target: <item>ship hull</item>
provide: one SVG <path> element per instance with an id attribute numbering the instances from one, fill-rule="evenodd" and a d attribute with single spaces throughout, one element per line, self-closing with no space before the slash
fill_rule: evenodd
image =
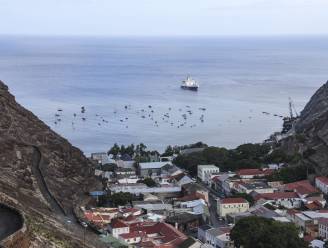
<path id="1" fill-rule="evenodd" d="M 198 91 L 198 87 L 196 86 L 181 86 L 181 89 L 189 90 L 194 91 Z"/>

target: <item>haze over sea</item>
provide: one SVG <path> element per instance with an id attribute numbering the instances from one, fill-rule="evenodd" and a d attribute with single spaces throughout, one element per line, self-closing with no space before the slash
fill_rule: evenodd
<path id="1" fill-rule="evenodd" d="M 123 38 L 79 37 L 46 37 L 0 36 L 0 79 L 6 83 L 19 102 L 32 111 L 56 131 L 87 153 L 99 151 L 107 151 L 114 143 L 125 144 L 144 142 L 149 148 L 163 150 L 168 144 L 179 145 L 202 141 L 211 145 L 233 147 L 246 142 L 261 142 L 272 133 L 281 129 L 282 119 L 273 115 L 288 115 L 288 97 L 292 97 L 298 111 L 302 109 L 316 89 L 328 80 L 328 37 L 254 37 L 198 38 L 194 37 L 172 38 Z M 180 89 L 181 82 L 189 73 L 201 84 L 198 93 Z M 82 105 L 86 110 L 85 114 L 81 113 Z M 263 111 L 272 113 L 266 116 Z M 169 117 L 162 116 L 167 113 Z"/>

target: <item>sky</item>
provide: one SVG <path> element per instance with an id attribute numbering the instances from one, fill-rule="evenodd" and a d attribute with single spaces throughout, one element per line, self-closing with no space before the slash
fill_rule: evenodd
<path id="1" fill-rule="evenodd" d="M 328 0 L 0 0 L 0 34 L 52 35 L 129 36 L 198 36 L 265 35 L 288 35 L 299 34 L 303 35 L 318 34 L 328 34 Z"/>

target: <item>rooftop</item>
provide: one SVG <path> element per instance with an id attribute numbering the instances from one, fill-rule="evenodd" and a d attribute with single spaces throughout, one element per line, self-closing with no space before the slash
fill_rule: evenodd
<path id="1" fill-rule="evenodd" d="M 139 163 L 140 170 L 141 169 L 159 169 L 165 166 L 166 165 L 172 166 L 172 163 L 170 162 L 149 162 L 145 163 Z"/>
<path id="2" fill-rule="evenodd" d="M 319 176 L 321 177 L 316 177 L 316 180 L 318 180 L 322 183 L 328 185 L 328 178 L 323 176 Z"/>
<path id="3" fill-rule="evenodd" d="M 276 192 L 274 193 L 265 193 L 259 194 L 255 196 L 255 199 L 258 200 L 262 198 L 262 199 L 271 200 L 284 199 L 299 198 L 297 194 L 294 192 Z"/>
<path id="4" fill-rule="evenodd" d="M 313 187 L 308 180 L 304 180 L 295 182 L 287 184 L 286 184 L 283 186 L 285 190 L 294 191 L 295 191 L 300 194 L 304 195 L 305 194 L 309 194 L 318 192 L 318 190 Z"/>
<path id="5" fill-rule="evenodd" d="M 237 171 L 237 175 L 240 176 L 252 176 L 265 175 L 269 175 L 273 173 L 275 171 L 271 169 L 241 169 Z"/>
<path id="6" fill-rule="evenodd" d="M 220 200 L 220 203 L 223 204 L 233 204 L 244 203 L 248 203 L 248 201 L 246 199 L 238 197 L 239 198 L 225 198 Z"/>

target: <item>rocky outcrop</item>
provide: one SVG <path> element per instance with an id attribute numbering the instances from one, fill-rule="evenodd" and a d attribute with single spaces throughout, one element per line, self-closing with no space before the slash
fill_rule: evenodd
<path id="1" fill-rule="evenodd" d="M 328 82 L 321 86 L 312 97 L 301 113 L 301 115 L 295 126 L 295 135 L 286 138 L 282 143 L 284 149 L 290 153 L 299 153 L 303 156 L 301 162 L 314 168 L 317 175 L 328 175 Z"/>
<path id="2" fill-rule="evenodd" d="M 78 236 L 79 231 L 74 231 L 76 235 L 71 235 L 66 227 L 64 218 L 72 218 L 72 211 L 75 205 L 82 199 L 86 197 L 86 192 L 95 187 L 95 181 L 93 175 L 93 166 L 78 148 L 73 147 L 68 141 L 50 129 L 46 124 L 41 121 L 32 113 L 17 103 L 14 96 L 8 92 L 8 88 L 4 83 L 0 81 L 0 165 L 1 169 L 0 178 L 0 192 L 17 201 L 16 207 L 29 217 L 40 219 L 46 228 L 59 230 L 60 236 L 67 230 L 66 236 L 71 236 L 72 239 Z"/>

